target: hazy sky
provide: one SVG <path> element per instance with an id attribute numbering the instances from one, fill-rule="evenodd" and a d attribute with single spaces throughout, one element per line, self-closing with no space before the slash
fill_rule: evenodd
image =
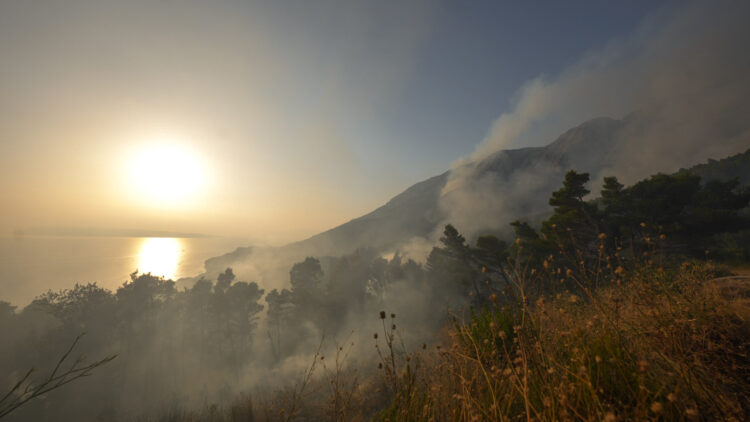
<path id="1" fill-rule="evenodd" d="M 411 1 L 407 2 L 309 1 L 26 1 L 1 0 L 0 13 L 0 234 L 35 227 L 67 227 L 166 230 L 240 236 L 274 242 L 300 239 L 370 211 L 415 182 L 446 170 L 455 159 L 472 153 L 499 116 L 511 109 L 525 82 L 546 75 L 555 76 L 583 56 L 633 32 L 646 17 L 669 7 L 652 1 L 483 2 Z"/>

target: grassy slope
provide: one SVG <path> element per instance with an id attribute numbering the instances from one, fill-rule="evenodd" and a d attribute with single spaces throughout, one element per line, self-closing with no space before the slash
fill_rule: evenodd
<path id="1" fill-rule="evenodd" d="M 490 308 L 451 330 L 447 349 L 424 357 L 427 368 L 409 381 L 405 378 L 390 408 L 378 415 L 380 420 L 459 420 L 464 421 L 524 419 L 529 420 L 743 420 L 750 411 L 750 367 L 747 355 L 750 344 L 750 283 L 747 278 L 718 278 L 723 274 L 710 265 L 687 264 L 674 273 L 646 267 L 632 274 L 624 274 L 620 282 L 580 297 L 562 293 L 553 298 L 539 299 L 534 305 Z"/>

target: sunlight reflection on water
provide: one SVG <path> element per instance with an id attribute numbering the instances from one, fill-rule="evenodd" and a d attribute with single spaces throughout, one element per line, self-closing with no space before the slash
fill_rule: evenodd
<path id="1" fill-rule="evenodd" d="M 138 256 L 138 271 L 141 273 L 149 273 L 169 279 L 175 277 L 181 253 L 181 244 L 179 240 L 175 238 L 146 238 L 141 245 Z"/>

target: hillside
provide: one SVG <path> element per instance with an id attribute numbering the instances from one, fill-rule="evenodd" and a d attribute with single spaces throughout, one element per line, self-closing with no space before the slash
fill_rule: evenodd
<path id="1" fill-rule="evenodd" d="M 705 163 L 694 166 L 688 169 L 681 169 L 681 171 L 687 171 L 699 176 L 705 181 L 716 180 L 727 180 L 737 178 L 742 185 L 750 185 L 750 150 L 720 160 L 710 159 Z"/>
<path id="2" fill-rule="evenodd" d="M 681 157 L 694 157 L 691 161 L 681 163 L 663 155 L 647 160 L 628 152 L 635 150 L 648 120 L 635 112 L 622 119 L 603 117 L 592 119 L 566 131 L 546 146 L 497 151 L 476 161 L 467 163 L 413 185 L 370 213 L 301 241 L 278 248 L 240 248 L 228 254 L 206 260 L 207 276 L 214 276 L 228 267 L 248 269 L 247 277 L 255 280 L 285 279 L 290 265 L 306 256 L 338 256 L 364 247 L 386 252 L 397 250 L 408 253 L 414 243 L 425 245 L 434 243 L 446 223 L 453 223 L 470 237 L 485 232 L 507 233 L 507 222 L 520 217 L 535 217 L 546 210 L 549 196 L 568 169 L 591 173 L 594 183 L 604 176 L 618 173 L 626 183 L 656 172 L 673 172 L 680 168 L 677 164 L 690 165 L 708 157 L 682 152 Z M 737 177 L 747 184 L 750 178 L 747 170 L 750 153 L 746 152 L 720 161 L 713 160 L 689 169 L 702 177 L 723 179 Z M 418 253 L 429 251 L 423 247 Z"/>
<path id="3" fill-rule="evenodd" d="M 413 238 L 427 238 L 446 221 L 449 213 L 441 204 L 441 197 L 453 172 L 465 170 L 476 172 L 474 179 L 490 178 L 495 182 L 506 183 L 522 172 L 532 170 L 543 165 L 554 168 L 556 174 L 551 176 L 543 188 L 550 191 L 568 168 L 584 166 L 590 168 L 592 163 L 600 162 L 609 153 L 615 133 L 622 125 L 621 121 L 608 118 L 598 118 L 584 123 L 566 132 L 546 147 L 528 148 L 499 151 L 477 162 L 466 164 L 462 168 L 450 170 L 415 184 L 370 213 L 304 240 L 287 245 L 277 250 L 278 254 L 293 255 L 295 260 L 306 255 L 339 255 L 365 246 L 383 250 L 395 247 Z M 210 259 L 205 263 L 208 274 L 220 271 L 259 252 L 257 248 L 240 248 L 228 254 Z M 545 206 L 544 201 L 537 201 L 536 195 L 528 197 L 524 204 L 528 210 Z M 579 151 L 592 147 L 595 154 L 580 154 Z M 584 160 L 579 159 L 584 155 L 591 158 Z"/>

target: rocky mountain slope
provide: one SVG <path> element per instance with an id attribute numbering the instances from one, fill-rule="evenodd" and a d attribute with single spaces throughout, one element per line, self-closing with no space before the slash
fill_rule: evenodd
<path id="1" fill-rule="evenodd" d="M 565 173 L 571 169 L 591 173 L 591 188 L 595 193 L 603 176 L 616 175 L 627 184 L 657 172 L 670 172 L 706 159 L 698 150 L 691 154 L 680 151 L 681 160 L 670 160 L 668 142 L 655 148 L 651 138 L 640 136 L 647 131 L 648 119 L 635 113 L 622 119 L 603 117 L 590 120 L 565 132 L 547 146 L 498 151 L 415 184 L 372 212 L 309 238 L 278 248 L 240 248 L 228 254 L 210 259 L 206 263 L 207 275 L 213 275 L 231 266 L 242 275 L 244 271 L 249 279 L 287 278 L 289 266 L 307 256 L 335 256 L 350 253 L 359 248 L 373 248 L 384 253 L 397 251 L 409 253 L 415 244 L 421 244 L 423 253 L 437 240 L 444 225 L 450 222 L 470 238 L 474 235 L 489 232 L 504 233 L 510 221 L 520 218 L 533 219 L 548 210 L 548 199 L 552 191 L 558 188 Z M 750 146 L 735 142 L 726 150 L 736 152 L 743 151 Z M 726 167 L 745 169 L 741 163 L 731 162 Z"/>
<path id="2" fill-rule="evenodd" d="M 293 260 L 309 255 L 319 256 L 344 254 L 363 247 L 369 247 L 384 251 L 395 249 L 411 239 L 429 239 L 452 215 L 450 200 L 473 186 L 476 181 L 501 185 L 511 183 L 516 176 L 543 169 L 548 183 L 543 183 L 534 190 L 550 191 L 559 183 L 561 175 L 569 168 L 589 168 L 606 161 L 604 157 L 610 152 L 615 133 L 623 126 L 622 121 L 608 118 L 599 118 L 587 122 L 566 132 L 548 146 L 499 151 L 480 160 L 446 172 L 415 184 L 372 212 L 309 238 L 276 249 L 244 247 L 227 254 L 207 260 L 206 269 L 209 274 L 221 271 L 228 266 L 240 267 L 250 261 L 275 257 L 288 257 Z M 513 208 L 531 212 L 546 205 L 546 196 L 529 193 L 524 200 Z M 449 190 L 445 189 L 449 181 L 454 181 L 456 172 L 462 172 L 465 177 Z M 289 259 L 282 259 L 284 263 L 277 266 L 287 271 Z M 581 154 L 581 150 L 588 150 L 587 154 Z"/>

